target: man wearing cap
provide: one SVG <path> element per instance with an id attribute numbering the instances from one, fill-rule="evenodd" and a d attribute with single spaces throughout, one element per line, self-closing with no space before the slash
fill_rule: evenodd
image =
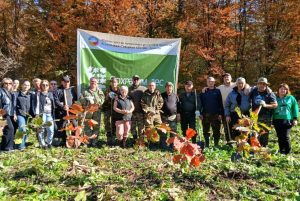
<path id="1" fill-rule="evenodd" d="M 132 84 L 129 88 L 129 96 L 132 100 L 135 108 L 132 115 L 131 123 L 131 130 L 134 140 L 136 140 L 142 133 L 142 131 L 144 127 L 144 113 L 142 109 L 141 103 L 141 99 L 143 94 L 147 88 L 143 86 L 140 85 L 140 78 L 138 75 L 134 75 L 132 78 Z"/>
<path id="2" fill-rule="evenodd" d="M 220 137 L 220 131 L 222 116 L 224 113 L 223 105 L 222 100 L 222 96 L 220 90 L 215 87 L 215 79 L 212 77 L 208 77 L 207 80 L 207 90 L 203 93 L 201 95 L 201 101 L 202 105 L 201 110 L 201 114 L 200 118 L 202 119 L 203 131 L 204 136 L 205 140 L 205 146 L 209 148 L 210 134 L 210 128 L 211 126 L 213 131 L 214 145 L 218 146 L 219 141 Z"/>
<path id="3" fill-rule="evenodd" d="M 200 117 L 200 113 L 199 111 L 201 106 L 201 102 L 199 97 L 196 92 L 197 91 L 193 91 L 193 82 L 191 81 L 186 81 L 185 84 L 185 92 L 181 93 L 179 96 L 179 102 L 178 111 L 180 115 L 181 128 L 183 136 L 184 135 L 186 135 L 186 130 L 189 128 L 193 128 L 196 132 L 196 117 Z M 192 143 L 196 143 L 196 136 L 195 135 L 192 139 Z"/>
<path id="4" fill-rule="evenodd" d="M 163 99 L 162 99 L 160 91 L 157 89 L 156 88 L 156 83 L 154 82 L 150 82 L 148 85 L 148 89 L 143 93 L 141 101 L 141 105 L 144 112 L 145 113 L 144 120 L 145 127 L 151 127 L 155 125 L 158 125 L 162 123 L 160 114 L 163 104 Z"/>
<path id="5" fill-rule="evenodd" d="M 120 90 L 118 86 L 118 79 L 117 81 L 116 77 L 112 77 L 110 81 L 110 85 L 106 90 L 104 94 L 105 94 L 105 98 L 104 102 L 102 106 L 102 109 L 104 113 L 104 121 L 107 139 L 107 145 L 111 146 L 114 145 L 115 139 L 115 133 L 116 129 L 115 125 L 115 121 L 113 117 L 113 105 L 115 97 L 118 97 L 116 96 L 120 95 Z"/>
<path id="6" fill-rule="evenodd" d="M 257 87 L 252 88 L 252 89 L 249 96 L 250 96 L 250 100 L 252 104 L 252 111 L 254 111 L 261 107 L 261 109 L 258 115 L 258 122 L 263 123 L 264 123 L 269 126 L 271 126 L 272 112 L 277 106 L 276 96 L 275 95 L 268 87 L 270 85 L 267 80 L 267 78 L 263 77 L 259 78 L 257 83 Z M 269 133 L 268 129 L 267 131 L 266 129 L 264 134 L 260 135 L 259 140 L 260 144 L 264 147 L 266 147 L 268 143 Z"/>
<path id="7" fill-rule="evenodd" d="M 87 106 L 90 104 L 98 104 L 101 109 L 101 107 L 105 98 L 104 94 L 101 89 L 98 88 L 98 81 L 95 77 L 91 77 L 90 80 L 89 88 L 81 93 L 79 100 L 80 102 L 83 106 Z M 88 119 L 92 119 L 99 123 L 94 126 L 93 130 L 90 129 L 87 122 L 85 124 L 84 130 L 86 135 L 91 136 L 94 134 L 96 134 L 98 138 L 100 131 L 100 127 L 101 113 L 100 108 L 99 110 L 91 114 L 89 112 L 86 117 Z M 89 145 L 92 146 L 96 146 L 97 142 L 97 138 L 95 139 L 91 139 Z"/>
<path id="8" fill-rule="evenodd" d="M 61 85 L 57 90 L 52 92 L 54 96 L 55 106 L 55 119 L 59 119 L 60 120 L 56 123 L 57 125 L 57 131 L 55 134 L 54 138 L 62 138 L 61 145 L 65 145 L 66 143 L 66 131 L 58 131 L 60 130 L 66 126 L 67 121 L 62 118 L 67 115 L 69 107 L 76 101 L 77 101 L 77 94 L 73 87 L 70 86 L 70 78 L 67 74 L 65 77 L 64 75 L 61 81 Z M 71 120 L 75 127 L 77 124 L 76 120 Z"/>

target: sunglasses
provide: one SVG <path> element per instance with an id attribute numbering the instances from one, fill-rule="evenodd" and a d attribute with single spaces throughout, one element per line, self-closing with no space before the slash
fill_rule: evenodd
<path id="1" fill-rule="evenodd" d="M 57 83 L 51 83 L 51 85 L 57 85 Z"/>
<path id="2" fill-rule="evenodd" d="M 10 81 L 9 83 L 7 82 L 3 83 L 6 85 L 12 85 L 12 83 Z"/>

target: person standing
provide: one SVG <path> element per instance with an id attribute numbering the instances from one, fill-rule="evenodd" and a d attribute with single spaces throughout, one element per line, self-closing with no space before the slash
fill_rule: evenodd
<path id="1" fill-rule="evenodd" d="M 104 102 L 102 106 L 102 109 L 104 113 L 104 122 L 107 140 L 107 145 L 111 146 L 114 144 L 115 140 L 115 133 L 116 129 L 115 124 L 115 120 L 113 114 L 113 108 L 114 98 L 120 95 L 120 90 L 118 86 L 118 80 L 115 78 L 117 77 L 112 77 L 110 81 L 110 85 L 106 91 L 105 92 L 105 98 Z"/>
<path id="2" fill-rule="evenodd" d="M 243 115 L 250 116 L 250 115 L 249 111 L 251 106 L 250 104 L 249 97 L 249 93 L 245 93 L 245 90 L 246 82 L 245 78 L 240 77 L 236 79 L 236 84 L 237 86 L 233 88 L 233 89 L 229 94 L 225 102 L 225 107 L 224 111 L 227 124 L 225 129 L 230 129 L 229 131 L 230 138 L 234 141 L 235 137 L 239 135 L 239 131 L 232 129 L 233 126 L 238 123 L 239 118 L 240 118 L 235 110 L 238 107 Z"/>
<path id="3" fill-rule="evenodd" d="M 14 80 L 13 82 L 13 86 L 12 91 L 14 92 L 18 92 L 19 90 L 19 82 L 20 84 L 19 80 Z"/>
<path id="4" fill-rule="evenodd" d="M 156 125 L 158 125 L 162 123 L 160 113 L 161 109 L 163 105 L 163 99 L 162 99 L 160 91 L 157 89 L 156 88 L 156 83 L 154 82 L 150 82 L 148 85 L 148 89 L 143 93 L 141 101 L 142 108 L 145 114 L 144 118 L 146 127 L 150 127 Z"/>
<path id="5" fill-rule="evenodd" d="M 178 111 L 180 115 L 180 120 L 182 133 L 185 137 L 187 128 L 193 128 L 196 132 L 196 118 L 199 118 L 200 116 L 201 101 L 199 97 L 196 92 L 196 91 L 193 90 L 193 82 L 191 81 L 186 81 L 185 84 L 185 92 L 181 93 L 179 96 L 179 104 Z M 196 143 L 196 134 L 192 139 L 192 143 Z"/>
<path id="6" fill-rule="evenodd" d="M 147 88 L 141 85 L 140 84 L 141 81 L 139 76 L 138 75 L 134 75 L 132 78 L 132 84 L 129 88 L 129 96 L 132 100 L 135 108 L 132 115 L 132 119 L 131 130 L 133 137 L 134 141 L 135 140 L 142 135 L 142 131 L 144 128 L 144 112 L 142 109 L 141 102 L 142 96 L 145 91 Z"/>
<path id="7" fill-rule="evenodd" d="M 222 97 L 223 107 L 225 107 L 225 102 L 229 94 L 229 92 L 230 94 L 235 86 L 236 88 L 236 83 L 232 82 L 232 78 L 231 74 L 227 73 L 226 72 L 223 76 L 223 84 L 222 84 L 216 88 L 220 90 Z M 230 133 L 228 131 L 227 122 L 225 118 L 226 115 L 223 115 L 222 123 L 223 123 L 224 130 L 225 136 L 225 140 L 226 138 L 227 144 L 230 140 Z"/>
<path id="8" fill-rule="evenodd" d="M 49 91 L 53 93 L 57 90 L 58 86 L 57 88 L 57 82 L 55 80 L 51 80 L 50 83 L 50 87 Z"/>
<path id="9" fill-rule="evenodd" d="M 40 110 L 39 112 L 40 107 L 39 105 L 40 103 L 39 96 L 40 98 L 39 94 L 41 90 L 41 79 L 37 78 L 34 78 L 32 84 L 33 82 L 33 89 L 29 92 L 31 92 L 31 94 L 35 95 L 34 98 L 31 99 L 32 103 L 31 101 L 32 106 L 34 106 L 36 107 L 31 109 L 33 109 L 36 111 L 32 111 L 33 114 L 38 115 L 40 114 Z"/>
<path id="10" fill-rule="evenodd" d="M 117 96 L 114 101 L 114 105 L 113 108 L 116 114 L 115 115 L 116 136 L 119 141 L 120 145 L 124 148 L 126 147 L 126 142 L 128 137 L 129 131 L 130 133 L 131 121 L 132 113 L 134 109 L 134 105 L 132 101 L 130 99 L 128 95 L 128 87 L 126 86 L 121 86 L 120 91 L 120 95 Z"/>
<path id="11" fill-rule="evenodd" d="M 1 150 L 6 151 L 12 151 L 14 148 L 14 123 L 16 120 L 16 116 L 14 116 L 14 111 L 13 94 L 11 93 L 12 89 L 12 85 L 13 83 L 12 79 L 8 78 L 3 78 L 2 83 L 2 87 L 0 90 L 0 107 L 6 112 L 3 116 L 4 119 L 6 119 L 7 124 L 3 129 L 3 134 L 1 144 Z"/>
<path id="12" fill-rule="evenodd" d="M 257 83 L 257 87 L 254 87 L 251 89 L 249 97 L 252 104 L 252 111 L 254 111 L 261 107 L 261 110 L 259 111 L 258 118 L 258 122 L 263 123 L 270 127 L 271 125 L 273 109 L 277 108 L 277 103 L 275 94 L 268 89 L 269 84 L 267 80 L 267 78 L 263 77 L 259 78 Z M 264 130 L 264 134 L 259 135 L 259 141 L 262 146 L 265 147 L 268 145 L 269 134 L 269 130 L 265 129 Z"/>
<path id="13" fill-rule="evenodd" d="M 40 148 L 46 149 L 51 148 L 54 134 L 54 124 L 55 108 L 55 104 L 53 95 L 49 90 L 49 81 L 47 80 L 42 80 L 41 83 L 41 89 L 40 93 L 36 93 L 33 97 L 35 99 L 39 99 L 39 105 L 33 105 L 34 111 L 38 111 L 34 108 L 39 107 L 39 114 L 34 113 L 35 117 L 37 115 L 41 115 L 44 124 L 47 122 L 51 122 L 51 126 L 43 127 L 40 132 L 37 133 L 37 140 L 38 138 Z M 37 103 L 37 100 L 33 102 Z"/>
<path id="14" fill-rule="evenodd" d="M 69 107 L 71 107 L 71 105 L 77 101 L 77 94 L 73 87 L 70 86 L 70 79 L 69 75 L 63 76 L 61 81 L 61 85 L 58 89 L 53 92 L 55 103 L 56 110 L 55 108 L 55 119 L 59 119 L 60 120 L 56 123 L 57 127 L 57 132 L 55 133 L 55 137 L 60 138 L 61 138 L 61 145 L 65 145 L 67 136 L 65 130 L 61 131 L 66 125 L 68 121 L 63 119 L 63 117 L 67 116 L 68 114 Z M 77 126 L 77 122 L 74 118 L 71 122 L 74 126 L 75 127 Z"/>
<path id="15" fill-rule="evenodd" d="M 84 131 L 86 135 L 91 136 L 94 134 L 96 134 L 98 138 L 100 131 L 101 113 L 100 108 L 105 100 L 104 94 L 101 89 L 98 88 L 98 82 L 96 78 L 91 76 L 90 80 L 89 87 L 87 90 L 83 91 L 79 99 L 80 103 L 84 106 L 88 106 L 90 104 L 96 104 L 99 106 L 99 110 L 91 114 L 89 112 L 86 117 L 88 119 L 92 119 L 99 123 L 94 126 L 93 130 L 89 129 L 88 123 L 86 122 L 85 121 Z M 96 146 L 98 140 L 97 139 L 91 139 L 89 145 L 92 146 Z"/>
<path id="16" fill-rule="evenodd" d="M 29 90 L 30 90 L 30 82 L 27 80 L 25 80 L 22 85 L 21 87 L 22 87 L 21 91 L 17 93 L 15 101 L 16 107 L 16 111 L 18 126 L 19 131 L 23 133 L 23 136 L 22 141 L 18 148 L 20 150 L 24 150 L 25 148 L 27 137 L 26 130 L 27 130 L 25 126 L 26 126 L 28 119 L 29 116 L 32 115 L 31 112 L 32 111 L 31 106 L 31 101 L 32 95 Z"/>
<path id="17" fill-rule="evenodd" d="M 289 154 L 291 150 L 291 146 L 290 137 L 289 135 L 292 127 L 297 125 L 297 121 L 299 114 L 298 115 L 299 109 L 298 104 L 296 100 L 293 95 L 290 94 L 290 90 L 288 85 L 284 83 L 279 86 L 278 93 L 276 98 L 278 105 L 278 107 L 274 110 L 273 115 L 273 124 L 275 128 L 277 134 L 279 147 L 279 150 L 281 154 Z"/>
<path id="18" fill-rule="evenodd" d="M 202 105 L 201 110 L 201 115 L 200 117 L 202 121 L 203 131 L 204 136 L 205 140 L 205 147 L 209 147 L 210 135 L 210 127 L 212 127 L 213 133 L 214 142 L 214 146 L 218 146 L 220 137 L 220 132 L 222 116 L 224 112 L 223 109 L 222 96 L 220 90 L 215 87 L 215 79 L 212 77 L 208 77 L 207 80 L 207 90 L 203 93 L 201 95 L 201 101 Z"/>
<path id="19" fill-rule="evenodd" d="M 173 83 L 169 82 L 167 82 L 165 86 L 166 91 L 161 94 L 162 98 L 163 98 L 164 102 L 162 109 L 161 118 L 162 116 L 162 122 L 169 125 L 172 130 L 173 131 L 177 133 L 177 106 L 178 108 L 179 99 L 177 95 L 173 92 L 173 87 L 174 87 Z"/>

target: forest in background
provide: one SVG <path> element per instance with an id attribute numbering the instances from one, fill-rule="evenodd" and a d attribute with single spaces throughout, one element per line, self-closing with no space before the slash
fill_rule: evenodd
<path id="1" fill-rule="evenodd" d="M 273 91 L 282 82 L 288 83 L 296 95 L 300 95 L 300 91 L 294 91 L 300 88 L 300 5 L 298 1 L 292 0 L 100 0 L 0 0 L 0 77 L 9 76 L 15 79 L 31 79 L 35 77 L 55 79 L 63 74 L 70 74 L 73 78 L 73 83 L 76 82 L 76 32 L 78 28 L 88 30 L 129 36 L 159 38 L 182 38 L 179 79 L 179 84 L 190 78 L 196 87 L 201 89 L 205 84 L 205 79 L 209 74 L 219 79 L 224 72 L 230 72 L 234 78 L 241 76 L 245 77 L 249 83 L 254 84 L 259 76 L 266 76 L 272 84 Z"/>

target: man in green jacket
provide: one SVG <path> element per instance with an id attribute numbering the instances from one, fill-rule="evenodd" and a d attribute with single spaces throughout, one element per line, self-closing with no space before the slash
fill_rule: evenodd
<path id="1" fill-rule="evenodd" d="M 80 103 L 84 106 L 86 106 L 90 104 L 99 104 L 99 109 L 102 105 L 104 101 L 104 94 L 101 89 L 98 88 L 98 83 L 97 78 L 93 77 L 91 78 L 90 79 L 90 83 L 89 88 L 82 93 L 79 99 Z M 93 113 L 86 116 L 87 119 L 92 119 L 99 123 L 94 126 L 93 130 L 90 129 L 88 124 L 86 122 L 85 125 L 84 130 L 86 135 L 90 136 L 94 134 L 98 135 L 99 137 L 100 129 L 101 113 L 100 109 L 99 110 Z M 97 142 L 97 138 L 89 141 L 91 146 L 95 146 Z"/>

